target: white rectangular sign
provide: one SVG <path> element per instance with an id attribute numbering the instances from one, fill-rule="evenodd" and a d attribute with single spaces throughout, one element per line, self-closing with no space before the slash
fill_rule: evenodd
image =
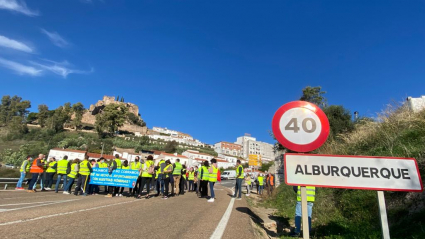
<path id="1" fill-rule="evenodd" d="M 423 186 L 416 160 L 412 158 L 371 157 L 365 156 L 349 156 L 327 155 L 297 154 L 287 153 L 284 156 L 285 181 L 288 185 L 325 187 L 340 188 L 376 190 L 395 191 L 408 191 L 419 192 L 423 191 Z"/>

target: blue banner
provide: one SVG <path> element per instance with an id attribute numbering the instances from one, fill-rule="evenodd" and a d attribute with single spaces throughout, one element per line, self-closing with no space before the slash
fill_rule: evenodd
<path id="1" fill-rule="evenodd" d="M 112 174 L 108 173 L 108 168 L 94 168 L 90 176 L 90 184 L 99 185 L 115 186 L 120 187 L 134 188 L 138 178 L 139 174 L 140 174 L 138 170 L 121 169 L 117 169 L 112 172 Z"/>

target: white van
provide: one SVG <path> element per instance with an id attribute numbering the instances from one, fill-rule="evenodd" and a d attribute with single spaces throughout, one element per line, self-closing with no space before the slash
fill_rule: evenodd
<path id="1" fill-rule="evenodd" d="M 221 175 L 221 179 L 225 180 L 236 179 L 236 171 L 234 170 L 228 170 L 224 171 Z"/>

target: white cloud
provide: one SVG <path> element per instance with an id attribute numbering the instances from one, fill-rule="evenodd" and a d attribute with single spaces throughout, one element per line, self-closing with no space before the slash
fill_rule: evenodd
<path id="1" fill-rule="evenodd" d="M 21 42 L 11 39 L 8 38 L 4 36 L 0 35 L 0 46 L 3 47 L 10 48 L 15 50 L 24 51 L 22 52 L 32 53 L 33 51 L 33 49 L 27 45 Z"/>
<path id="2" fill-rule="evenodd" d="M 4 59 L 5 58 L 0 58 L 0 66 L 14 71 L 20 75 L 27 75 L 36 76 L 41 75 L 42 71 L 43 70 L 30 66 L 24 65 L 20 63 Z"/>
<path id="3" fill-rule="evenodd" d="M 0 9 L 3 9 L 18 12 L 24 14 L 28 16 L 37 16 L 39 15 L 38 11 L 31 10 L 27 7 L 25 2 L 21 0 L 0 0 Z"/>
<path id="4" fill-rule="evenodd" d="M 50 32 L 44 29 L 41 29 L 42 32 L 48 36 L 48 37 L 52 42 L 55 45 L 62 48 L 66 47 L 70 44 L 56 32 Z"/>
<path id="5" fill-rule="evenodd" d="M 48 63 L 50 64 L 42 63 L 44 64 L 31 61 L 31 65 L 32 64 L 41 68 L 49 71 L 53 73 L 61 76 L 65 78 L 70 74 L 88 74 L 93 72 L 94 71 L 93 67 L 90 71 L 76 70 L 78 69 L 71 69 L 72 65 L 66 61 L 62 62 L 58 62 L 47 60 L 43 60 Z"/>

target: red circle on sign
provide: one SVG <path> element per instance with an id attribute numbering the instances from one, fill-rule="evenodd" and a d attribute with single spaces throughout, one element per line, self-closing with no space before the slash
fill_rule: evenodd
<path id="1" fill-rule="evenodd" d="M 318 148 L 323 145 L 326 141 L 329 135 L 330 128 L 328 119 L 324 112 L 317 106 L 309 102 L 301 101 L 294 101 L 286 104 L 282 106 L 278 109 L 274 115 L 272 122 L 272 128 L 274 135 L 278 141 L 284 147 L 296 152 L 307 152 L 312 151 Z M 320 121 L 321 125 L 321 131 L 319 135 L 313 142 L 306 144 L 299 144 L 292 142 L 285 137 L 282 133 L 280 127 L 280 121 L 283 114 L 289 110 L 295 108 L 303 108 L 313 112 L 317 115 Z"/>

